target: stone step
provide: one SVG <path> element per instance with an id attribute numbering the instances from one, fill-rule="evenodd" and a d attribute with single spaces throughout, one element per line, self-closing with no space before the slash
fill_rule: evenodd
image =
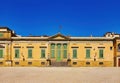
<path id="1" fill-rule="evenodd" d="M 51 65 L 49 66 L 54 67 L 67 67 L 68 65 L 68 63 L 66 62 L 51 62 Z"/>

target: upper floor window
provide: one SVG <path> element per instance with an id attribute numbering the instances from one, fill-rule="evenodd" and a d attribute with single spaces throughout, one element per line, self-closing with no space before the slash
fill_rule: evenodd
<path id="1" fill-rule="evenodd" d="M 118 51 L 120 51 L 120 42 L 118 45 Z"/>

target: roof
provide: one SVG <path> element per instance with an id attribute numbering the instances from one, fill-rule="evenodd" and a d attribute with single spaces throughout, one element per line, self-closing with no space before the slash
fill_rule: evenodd
<path id="1" fill-rule="evenodd" d="M 82 41 L 83 40 L 88 41 L 86 40 L 90 41 L 88 40 L 93 41 L 98 41 L 96 40 L 100 41 L 104 40 L 109 41 L 114 39 L 114 37 L 69 37 L 64 35 L 60 33 L 58 33 L 52 36 L 41 36 L 35 37 L 37 36 L 22 37 L 12 37 L 13 40 L 32 40 L 32 41 L 36 40 L 40 40 L 41 42 L 41 40 L 52 41 L 60 41 L 58 40 L 63 41 L 73 41 L 71 40 L 75 41 L 79 40 L 77 41 L 81 40 Z"/>
<path id="2" fill-rule="evenodd" d="M 9 28 L 4 26 L 0 26 L 0 29 L 6 29 L 10 31 L 13 31 Z"/>

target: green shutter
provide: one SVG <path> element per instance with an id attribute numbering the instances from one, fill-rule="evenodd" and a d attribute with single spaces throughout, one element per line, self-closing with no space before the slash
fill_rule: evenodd
<path id="1" fill-rule="evenodd" d="M 51 44 L 51 58 L 54 58 L 55 56 L 55 44 Z"/>
<path id="2" fill-rule="evenodd" d="M 51 44 L 51 49 L 54 49 L 55 48 L 55 44 Z"/>
<path id="3" fill-rule="evenodd" d="M 54 58 L 55 56 L 55 50 L 51 50 L 51 58 Z"/>
<path id="4" fill-rule="evenodd" d="M 61 59 L 61 50 L 59 48 L 57 51 L 57 61 L 60 61 Z"/>
<path id="5" fill-rule="evenodd" d="M 32 49 L 28 49 L 28 58 L 32 58 Z"/>
<path id="6" fill-rule="evenodd" d="M 19 49 L 15 49 L 15 58 L 19 58 Z"/>
<path id="7" fill-rule="evenodd" d="M 99 52 L 99 58 L 103 58 L 103 49 L 100 49 Z"/>
<path id="8" fill-rule="evenodd" d="M 57 46 L 57 49 L 60 49 L 61 47 L 61 45 L 59 43 Z"/>
<path id="9" fill-rule="evenodd" d="M 86 58 L 90 58 L 90 49 L 86 49 Z"/>
<path id="10" fill-rule="evenodd" d="M 77 49 L 73 49 L 73 58 L 77 58 Z"/>
<path id="11" fill-rule="evenodd" d="M 61 59 L 61 44 L 57 44 L 57 54 L 56 58 L 57 56 L 57 61 L 60 61 Z"/>
<path id="12" fill-rule="evenodd" d="M 3 51 L 4 50 L 0 49 L 0 58 L 3 58 Z"/>
<path id="13" fill-rule="evenodd" d="M 3 37 L 3 33 L 0 33 L 0 37 Z"/>
<path id="14" fill-rule="evenodd" d="M 65 49 L 67 49 L 67 44 L 64 44 L 63 47 Z"/>
<path id="15" fill-rule="evenodd" d="M 41 49 L 41 58 L 45 58 L 45 49 Z"/>
<path id="16" fill-rule="evenodd" d="M 63 50 L 63 58 L 67 58 L 67 50 Z"/>
<path id="17" fill-rule="evenodd" d="M 63 47 L 63 58 L 67 58 L 67 44 L 64 44 Z"/>

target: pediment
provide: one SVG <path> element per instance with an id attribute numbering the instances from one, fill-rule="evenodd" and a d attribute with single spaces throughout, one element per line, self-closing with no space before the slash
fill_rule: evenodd
<path id="1" fill-rule="evenodd" d="M 69 40 L 69 37 L 63 35 L 59 33 L 53 36 L 49 37 L 49 40 Z"/>

